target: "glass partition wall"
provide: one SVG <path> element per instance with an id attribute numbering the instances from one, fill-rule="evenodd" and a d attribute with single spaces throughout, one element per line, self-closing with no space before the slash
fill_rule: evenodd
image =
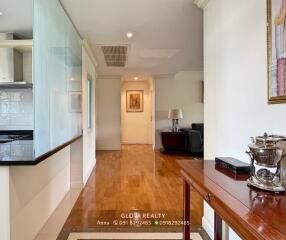
<path id="1" fill-rule="evenodd" d="M 81 135 L 82 131 L 82 116 L 81 112 L 82 84 L 82 41 L 79 35 L 58 0 L 34 0 L 34 37 L 33 52 L 34 62 L 33 61 L 34 87 L 34 153 L 36 158 Z"/>

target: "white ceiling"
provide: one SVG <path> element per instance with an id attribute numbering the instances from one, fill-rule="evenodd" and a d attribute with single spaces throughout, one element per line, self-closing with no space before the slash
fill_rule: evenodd
<path id="1" fill-rule="evenodd" d="M 152 76 L 147 75 L 139 74 L 141 75 L 135 74 L 126 74 L 122 76 L 121 80 L 124 82 L 128 82 L 139 81 L 139 82 L 144 81 L 150 81 L 151 77 Z"/>
<path id="2" fill-rule="evenodd" d="M 136 0 L 61 0 L 64 7 L 70 16 L 82 37 L 89 41 L 94 51 L 98 64 L 98 74 L 103 75 L 142 74 L 165 74 L 174 73 L 181 70 L 203 68 L 203 11 L 195 6 L 192 0 L 146 0 L 142 1 Z M 107 67 L 102 56 L 101 49 L 97 46 L 102 44 L 111 45 L 129 44 L 129 48 L 127 63 L 126 67 Z M 135 35 L 131 40 L 127 39 L 126 33 L 131 30 Z"/>
<path id="3" fill-rule="evenodd" d="M 98 64 L 98 73 L 102 75 L 114 75 L 131 74 L 142 75 L 165 74 L 174 73 L 181 70 L 203 68 L 203 14 L 202 10 L 196 7 L 192 0 L 146 0 L 142 1 L 138 0 L 61 0 L 62 3 L 78 30 L 82 37 L 87 39 L 90 43 L 94 51 Z M 22 35 L 27 36 L 31 35 L 32 29 L 32 12 L 33 0 L 0 0 L 0 12 L 3 12 L 3 16 L 0 16 L 0 32 L 15 32 Z M 129 48 L 128 53 L 127 65 L 123 68 L 113 67 L 107 67 L 105 63 L 100 48 L 97 46 L 102 44 L 111 45 L 115 45 L 128 44 Z M 131 40 L 127 39 L 126 33 L 131 30 L 135 35 Z"/>
<path id="4" fill-rule="evenodd" d="M 26 37 L 31 37 L 32 33 L 33 19 L 33 0 L 0 0 L 0 10 L 3 14 L 0 18 L 0 32 L 12 32 L 17 33 Z"/>

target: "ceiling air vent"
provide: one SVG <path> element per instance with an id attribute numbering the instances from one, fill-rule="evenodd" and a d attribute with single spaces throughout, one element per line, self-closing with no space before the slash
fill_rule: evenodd
<path id="1" fill-rule="evenodd" d="M 102 51 L 105 59 L 106 65 L 110 67 L 125 67 L 127 58 L 127 51 L 128 47 L 126 46 L 101 46 Z"/>

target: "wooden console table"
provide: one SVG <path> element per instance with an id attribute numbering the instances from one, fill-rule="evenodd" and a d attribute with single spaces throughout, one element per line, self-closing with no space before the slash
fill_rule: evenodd
<path id="1" fill-rule="evenodd" d="M 222 219 L 243 239 L 260 240 L 282 240 L 286 240 L 286 193 L 276 194 L 258 190 L 247 186 L 246 180 L 247 176 L 241 177 L 239 180 L 227 175 L 223 170 L 216 168 L 214 161 L 182 160 L 178 160 L 177 162 L 181 168 L 181 173 L 184 180 L 184 221 L 190 221 L 190 188 L 198 192 L 204 199 L 215 211 L 215 224 L 214 228 L 215 234 L 215 240 L 222 240 Z M 185 224 L 183 235 L 185 240 L 190 240 L 190 226 Z"/>

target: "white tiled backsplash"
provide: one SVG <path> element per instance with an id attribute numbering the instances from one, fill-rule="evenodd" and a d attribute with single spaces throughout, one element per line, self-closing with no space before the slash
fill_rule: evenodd
<path id="1" fill-rule="evenodd" d="M 0 130 L 33 130 L 34 125 L 33 122 L 33 96 L 32 89 L 0 89 Z"/>

